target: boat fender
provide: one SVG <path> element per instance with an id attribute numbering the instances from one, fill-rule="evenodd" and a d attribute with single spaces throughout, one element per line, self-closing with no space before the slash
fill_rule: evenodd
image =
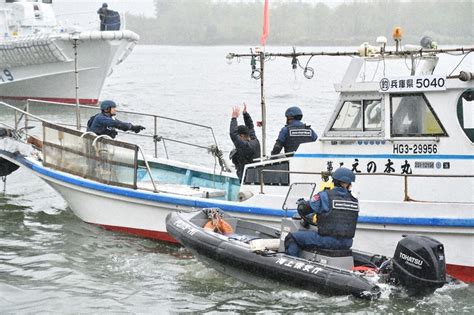
<path id="1" fill-rule="evenodd" d="M 244 201 L 250 198 L 254 195 L 251 191 L 247 190 L 243 191 L 240 191 L 238 194 L 238 200 L 240 201 Z"/>

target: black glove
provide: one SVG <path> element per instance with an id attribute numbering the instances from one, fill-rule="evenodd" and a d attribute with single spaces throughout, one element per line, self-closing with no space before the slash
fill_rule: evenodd
<path id="1" fill-rule="evenodd" d="M 303 198 L 299 198 L 296 203 L 298 205 L 302 204 L 306 204 L 306 200 Z"/>
<path id="2" fill-rule="evenodd" d="M 308 229 L 310 228 L 310 224 L 306 221 L 303 219 L 301 219 L 300 224 L 303 228 Z"/>
<path id="3" fill-rule="evenodd" d="M 136 133 L 138 133 L 143 130 L 146 129 L 146 128 L 140 125 L 132 125 L 131 130 L 132 131 Z"/>
<path id="4" fill-rule="evenodd" d="M 297 212 L 302 216 L 308 215 L 312 211 L 308 201 L 307 201 L 302 198 L 297 201 Z"/>

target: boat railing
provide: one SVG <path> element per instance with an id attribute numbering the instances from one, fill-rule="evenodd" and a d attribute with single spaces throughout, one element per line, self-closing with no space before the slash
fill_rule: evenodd
<path id="1" fill-rule="evenodd" d="M 226 167 L 222 157 L 222 152 L 219 148 L 213 128 L 209 126 L 179 119 L 153 114 L 143 112 L 122 110 L 117 110 L 117 113 L 138 117 L 130 121 L 139 121 L 147 118 L 152 120 L 153 127 L 153 131 L 151 135 L 146 133 L 135 134 L 127 133 L 134 137 L 148 139 L 153 142 L 153 152 L 151 155 L 155 158 L 159 158 L 159 143 L 161 143 L 163 148 L 163 152 L 166 159 L 170 159 L 170 155 L 168 143 L 174 143 L 196 148 L 201 150 L 205 150 L 218 160 L 221 167 L 224 171 Z M 202 132 L 198 133 L 208 140 L 206 145 L 192 142 L 160 134 L 159 130 L 160 124 L 166 121 L 185 126 L 189 129 L 189 127 L 197 128 L 201 130 L 207 131 L 208 136 Z M 73 104 L 30 99 L 26 101 L 25 112 L 30 112 L 34 106 L 38 105 L 45 106 L 57 106 L 67 108 L 72 111 L 76 110 L 77 106 Z M 89 115 L 84 115 L 80 114 L 80 117 L 84 117 L 88 119 L 94 112 L 98 112 L 100 108 L 84 105 L 79 105 L 80 111 Z M 76 126 L 76 124 L 67 124 L 63 122 L 59 125 L 68 126 Z M 81 130 L 85 130 L 86 125 L 80 124 Z M 149 127 L 147 124 L 145 127 Z"/>
<path id="2" fill-rule="evenodd" d="M 474 175 L 449 175 L 417 174 L 407 174 L 385 173 L 357 173 L 357 176 L 377 176 L 404 177 L 404 197 L 403 201 L 420 202 L 433 202 L 431 201 L 424 201 L 412 199 L 409 195 L 409 190 L 408 179 L 411 178 L 474 178 Z M 266 169 L 260 169 L 259 172 L 260 194 L 264 194 L 264 186 L 265 188 L 264 175 L 266 173 L 277 173 L 303 175 L 320 175 L 323 181 L 325 182 L 329 180 L 329 176 L 331 176 L 331 172 L 327 171 L 315 172 L 291 171 L 286 170 Z"/>
<path id="3" fill-rule="evenodd" d="M 100 30 L 100 21 L 97 13 L 93 9 L 88 11 L 77 12 L 69 13 L 64 13 L 56 14 L 56 17 L 60 25 L 64 27 L 76 27 L 82 31 Z M 121 12 L 117 12 L 120 16 L 120 30 L 126 30 L 126 14 Z"/>
<path id="4" fill-rule="evenodd" d="M 113 185 L 128 187 L 136 189 L 139 165 L 138 152 L 142 156 L 146 171 L 153 187 L 153 192 L 158 192 L 147 158 L 143 150 L 139 145 L 113 140 L 109 137 L 97 136 L 93 133 L 67 128 L 62 124 L 54 123 L 4 102 L 0 102 L 0 106 L 13 111 L 14 125 L 1 121 L 0 124 L 15 131 L 15 137 L 26 142 L 31 143 L 29 132 L 32 127 L 29 122 L 36 121 L 41 123 L 43 133 L 41 141 L 43 157 L 43 165 L 86 178 Z M 104 170 L 104 176 L 96 172 L 100 164 L 106 165 L 109 169 Z M 117 177 L 126 175 L 127 181 Z M 24 119 L 24 127 L 19 127 Z M 113 165 L 118 166 L 112 171 Z M 112 175 L 119 179 L 112 179 Z M 7 110 L 3 109 L 3 113 Z"/>

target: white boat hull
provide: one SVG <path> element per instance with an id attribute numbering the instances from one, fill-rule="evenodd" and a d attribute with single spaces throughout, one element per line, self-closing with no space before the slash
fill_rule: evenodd
<path id="1" fill-rule="evenodd" d="M 0 81 L 0 98 L 18 100 L 35 99 L 68 103 L 75 103 L 76 76 L 75 72 L 74 43 L 70 34 L 50 35 L 51 40 L 67 58 L 59 61 L 49 62 L 46 58 L 44 63 L 40 60 L 32 64 L 10 66 L 6 65 L 0 65 L 0 73 L 2 77 Z M 121 62 L 130 52 L 138 38 L 136 34 L 130 31 L 101 32 L 94 31 L 80 33 L 81 39 L 77 41 L 78 79 L 78 97 L 81 104 L 97 104 L 106 78 L 111 72 L 114 66 Z"/>
<path id="2" fill-rule="evenodd" d="M 74 184 L 47 175 L 43 172 L 35 171 L 36 175 L 42 178 L 66 200 L 74 214 L 85 222 L 97 225 L 109 230 L 128 233 L 149 238 L 172 242 L 176 242 L 166 233 L 165 216 L 172 211 L 190 209 L 203 206 L 218 207 L 231 212 L 235 216 L 275 226 L 279 226 L 283 210 L 280 216 L 259 215 L 258 211 L 245 211 L 247 205 L 249 210 L 256 208 L 261 202 L 255 201 L 244 206 L 240 203 L 184 196 L 180 198 L 175 195 L 147 192 L 139 192 L 132 189 L 118 188 L 121 192 L 117 193 L 116 189 L 112 192 L 106 192 L 107 188 L 97 189 L 87 188 L 93 183 L 64 173 L 59 176 L 73 178 Z M 449 273 L 459 278 L 469 279 L 468 275 L 472 275 L 474 271 L 474 256 L 468 253 L 473 251 L 474 241 L 474 230 L 470 227 L 448 227 L 417 225 L 403 225 L 375 224 L 360 222 L 358 225 L 353 247 L 363 251 L 376 252 L 389 257 L 393 255 L 397 242 L 406 234 L 419 234 L 432 237 L 444 244 Z M 268 196 L 276 203 L 282 202 L 277 196 Z M 157 198 L 164 200 L 170 198 L 169 202 L 156 201 Z M 96 183 L 92 185 L 107 186 Z M 57 172 L 49 170 L 45 173 Z"/>

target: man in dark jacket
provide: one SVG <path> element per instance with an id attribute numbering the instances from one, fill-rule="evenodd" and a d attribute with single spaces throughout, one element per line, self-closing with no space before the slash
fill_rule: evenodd
<path id="1" fill-rule="evenodd" d="M 294 152 L 296 151 L 301 143 L 317 141 L 317 135 L 315 131 L 310 126 L 305 124 L 301 121 L 303 114 L 299 107 L 294 106 L 287 109 L 285 113 L 286 119 L 286 125 L 281 129 L 273 149 L 272 150 L 271 155 L 276 155 L 280 153 L 283 148 L 284 148 L 285 153 Z"/>
<path id="2" fill-rule="evenodd" d="M 98 135 L 107 135 L 114 139 L 117 134 L 116 128 L 123 131 L 132 131 L 137 133 L 145 129 L 145 127 L 138 125 L 133 125 L 130 123 L 120 121 L 115 119 L 116 111 L 116 102 L 109 100 L 102 101 L 100 106 L 101 110 L 101 113 L 95 115 L 90 118 L 87 125 L 87 131 L 91 131 Z"/>
<path id="3" fill-rule="evenodd" d="M 106 28 L 105 20 L 108 13 L 108 5 L 107 3 L 103 3 L 101 7 L 98 9 L 97 14 L 99 15 L 100 23 L 100 30 L 105 32 Z"/>
<path id="4" fill-rule="evenodd" d="M 306 222 L 317 223 L 318 231 L 310 230 L 300 230 L 296 232 L 289 233 L 285 240 L 285 249 L 288 254 L 294 256 L 299 256 L 300 250 L 305 248 L 312 247 L 327 249 L 350 249 L 352 245 L 357 223 L 359 208 L 358 200 L 350 193 L 351 183 L 355 181 L 355 175 L 350 169 L 344 168 L 339 168 L 332 175 L 334 184 L 334 188 L 330 190 L 325 190 L 316 194 L 308 201 L 301 199 L 298 202 L 298 213 L 306 218 Z"/>
<path id="5" fill-rule="evenodd" d="M 237 175 L 242 182 L 243 171 L 246 164 L 252 163 L 254 159 L 260 157 L 260 143 L 256 136 L 253 122 L 247 110 L 246 105 L 244 102 L 243 116 L 245 125 L 237 126 L 237 119 L 240 113 L 239 107 L 233 107 L 232 116 L 230 124 L 230 137 L 236 149 L 232 150 L 230 157 L 236 168 Z"/>

